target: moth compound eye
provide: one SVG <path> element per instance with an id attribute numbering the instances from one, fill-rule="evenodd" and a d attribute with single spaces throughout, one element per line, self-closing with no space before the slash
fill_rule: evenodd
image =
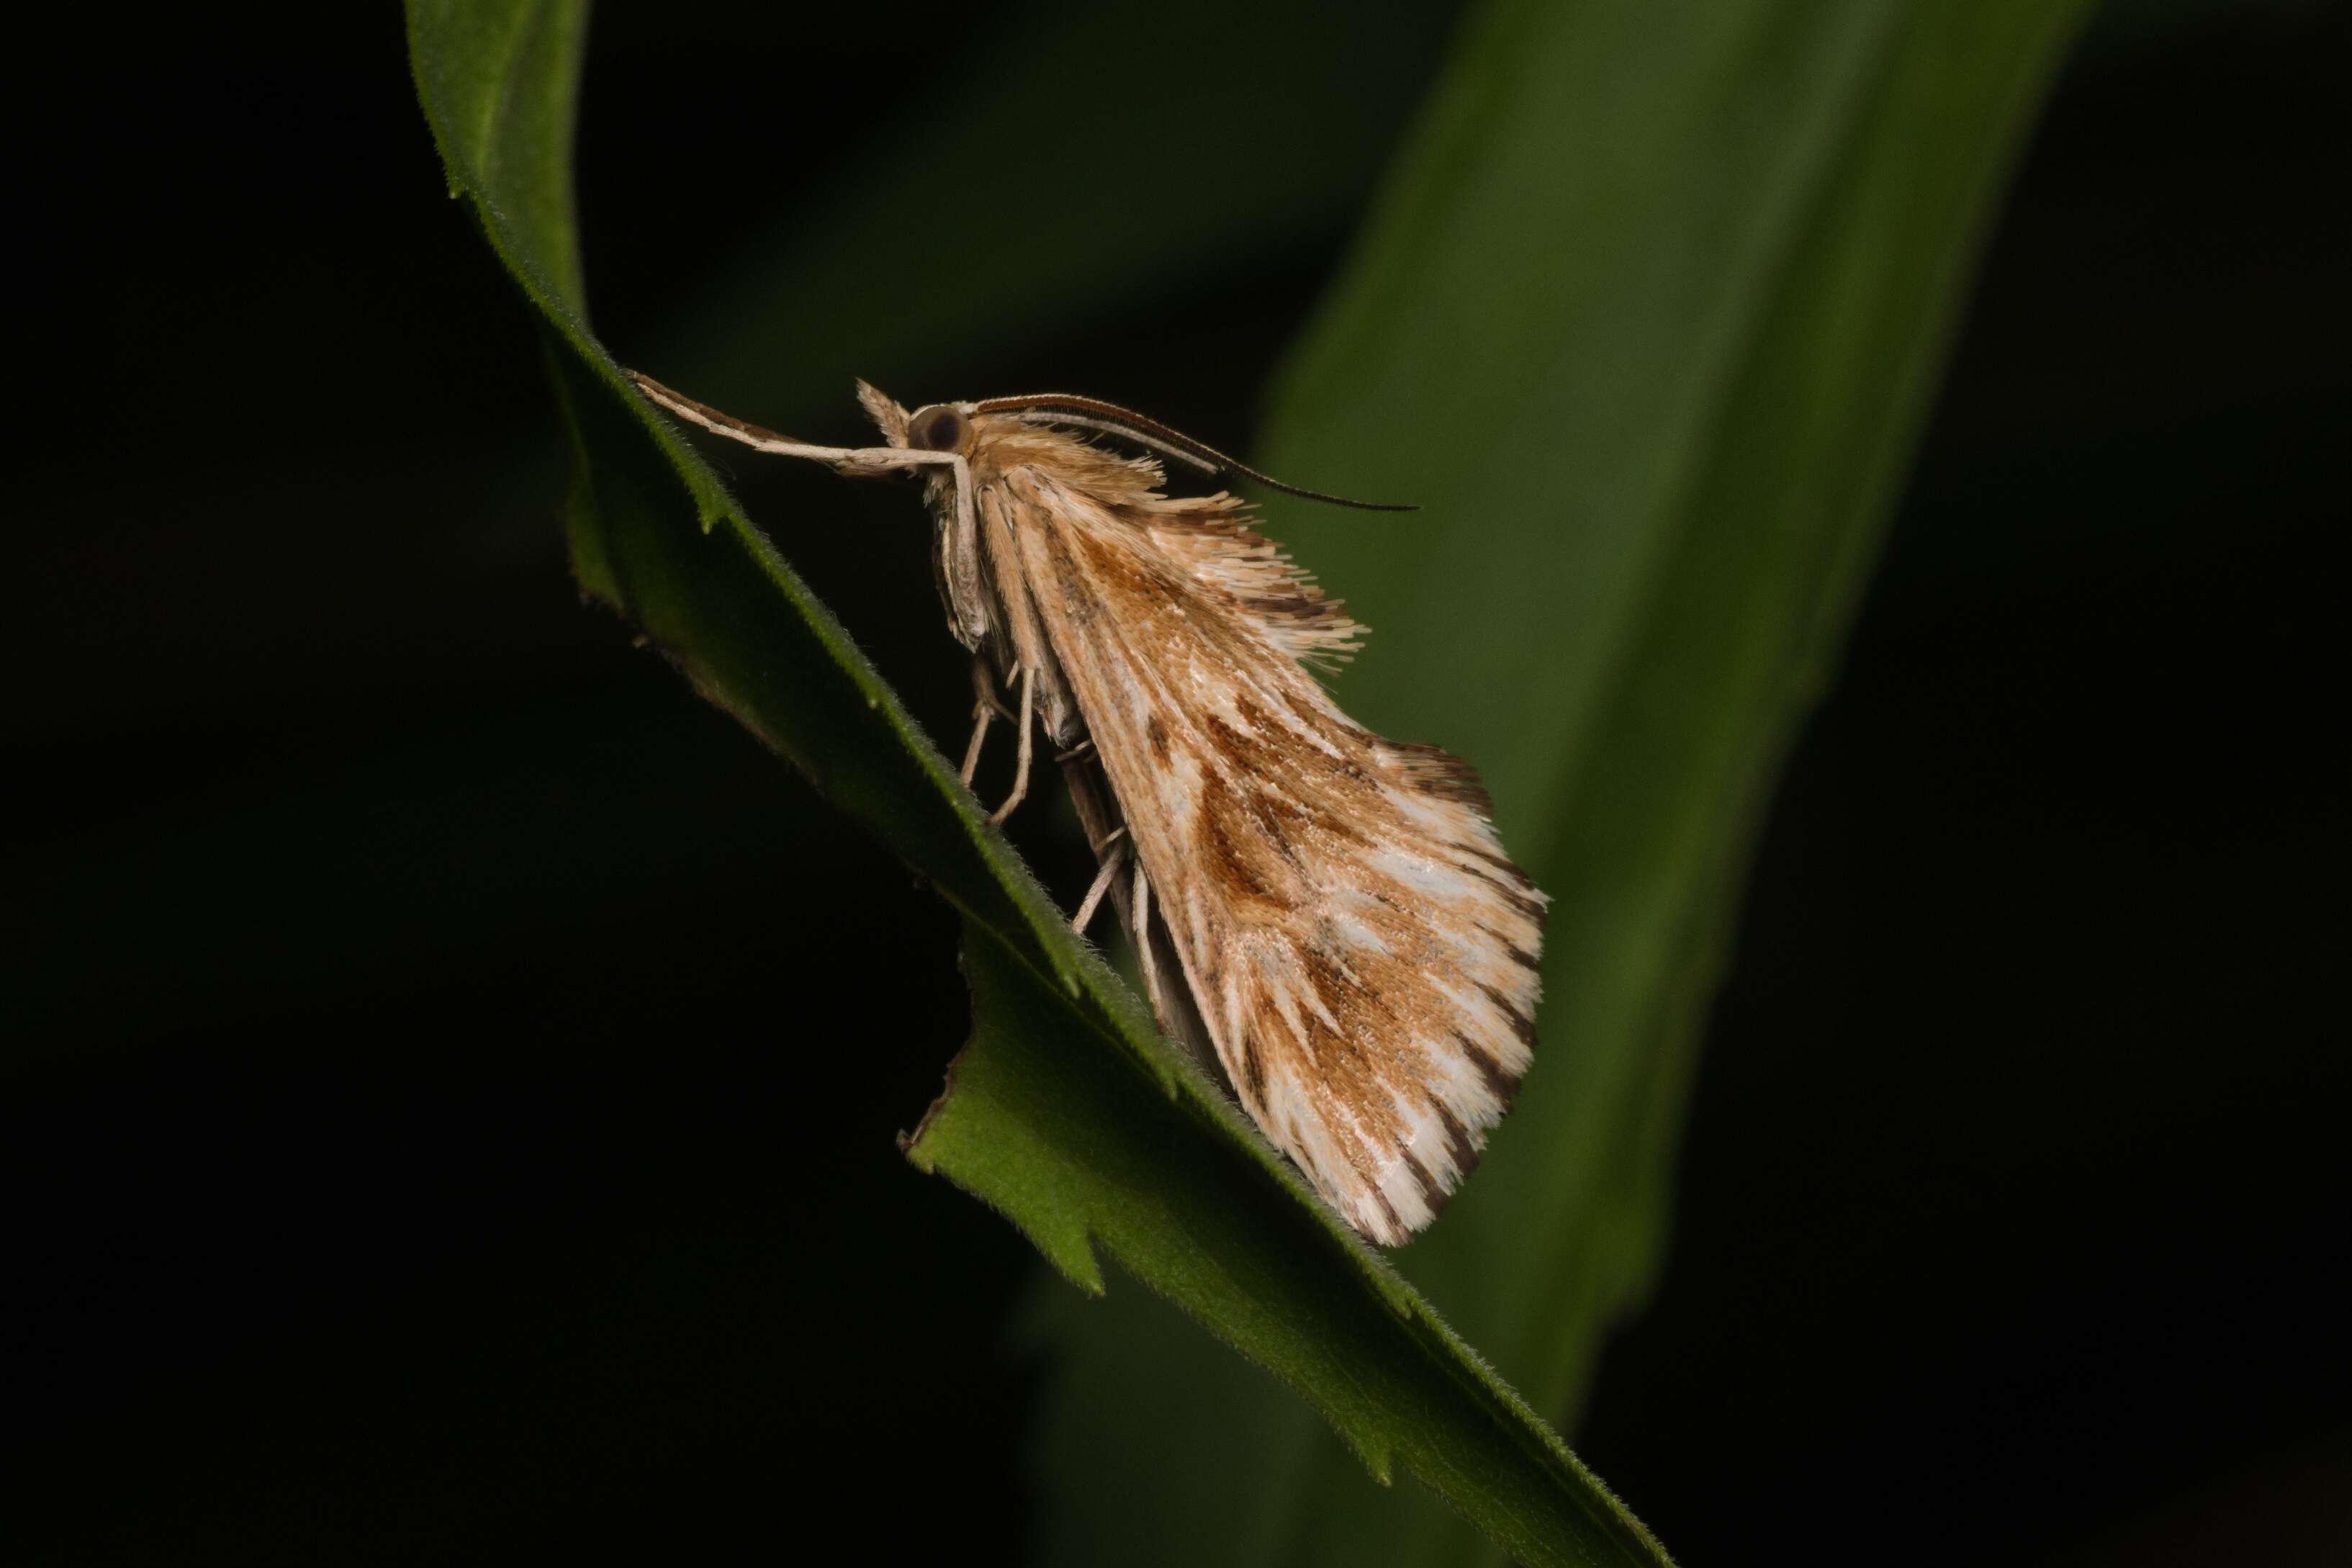
<path id="1" fill-rule="evenodd" d="M 961 411 L 951 405 L 935 405 L 919 410 L 911 416 L 908 426 L 908 446 L 918 449 L 935 451 L 949 451 L 960 449 L 968 438 L 971 429 L 970 421 Z"/>

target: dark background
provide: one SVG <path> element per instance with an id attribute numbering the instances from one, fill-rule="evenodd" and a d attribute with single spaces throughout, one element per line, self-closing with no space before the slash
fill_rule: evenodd
<path id="1" fill-rule="evenodd" d="M 964 1024 L 950 917 L 895 864 L 572 589 L 556 529 L 562 458 L 530 329 L 438 174 L 390 15 L 329 7 L 296 36 L 121 27 L 75 68 L 21 58 L 15 525 L 10 527 L 5 1077 L 0 1077 L 0 1547 L 10 1561 L 393 1561 L 788 1550 L 851 1519 L 876 1550 L 1019 1557 L 1030 1516 L 1020 1437 L 1039 1369 L 1007 1328 L 1034 1264 L 1010 1228 L 897 1156 Z M 2352 1558 L 2344 889 L 2352 877 L 2341 631 L 2352 384 L 2346 26 L 2328 9 L 2142 7 L 2105 21 L 2065 75 L 2000 220 L 1939 408 L 1838 685 L 1806 732 L 1779 796 L 1698 1080 L 1664 1289 L 1611 1352 L 1577 1445 L 1686 1562 L 1855 1562 L 2317 1564 Z M 790 26 L 757 8 L 693 20 L 612 6 L 594 29 L 582 139 L 583 219 L 600 330 L 630 353 L 716 253 L 750 243 L 851 118 L 906 113 L 975 46 L 978 9 L 895 13 L 919 49 L 858 22 Z M 924 396 L 1058 384 L 1133 396 L 1220 444 L 1247 445 L 1254 387 L 1305 318 L 1347 238 L 1343 226 L 971 363 L 943 357 Z M 961 662 L 940 633 L 909 502 L 859 491 L 856 528 L 787 546 L 937 734 L 961 733 Z M 663 121 L 780 148 L 773 179 L 640 133 Z M 1045 825 L 1024 830 L 1057 886 L 1082 873 Z M 749 504 L 811 480 L 742 471 Z"/>

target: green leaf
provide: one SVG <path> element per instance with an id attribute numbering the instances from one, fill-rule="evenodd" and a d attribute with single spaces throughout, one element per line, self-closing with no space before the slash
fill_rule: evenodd
<path id="1" fill-rule="evenodd" d="M 1102 1290 L 1086 1246 L 1088 1236 L 1180 1309 L 1309 1396 L 1373 1476 L 1386 1482 L 1400 1461 L 1455 1505 L 1515 1560 L 1532 1563 L 1664 1563 L 1664 1552 L 1559 1442 L 1445 1329 L 1403 1283 L 1309 1203 L 1277 1201 L 1254 1163 L 1203 1158 L 1202 1105 L 1160 1091 L 1109 1051 L 1069 1049 L 1064 1002 L 986 931 L 969 927 L 964 959 L 974 994 L 975 1034 L 954 1065 L 952 1084 L 913 1142 L 911 1156 L 1003 1210 L 1082 1288 Z M 1221 1100 L 1210 1101 L 1234 1138 L 1250 1137 Z"/>
<path id="2" fill-rule="evenodd" d="M 1548 1429 L 1387 1267 L 1323 1208 L 1206 1079 L 1158 1038 L 1129 992 L 1067 926 L 875 672 L 698 458 L 643 404 L 589 332 L 563 190 L 584 8 L 577 0 L 412 0 L 411 58 L 448 178 L 537 311 L 576 458 L 568 527 L 581 582 L 642 627 L 701 691 L 808 772 L 821 792 L 877 833 L 964 913 L 974 1002 L 974 1037 L 909 1147 L 910 1158 L 993 1203 L 1081 1288 L 1101 1289 L 1096 1246 L 1303 1394 L 1382 1479 L 1400 1458 L 1508 1551 L 1528 1563 L 1664 1563 L 1664 1553 Z"/>
<path id="3" fill-rule="evenodd" d="M 1916 435 L 1986 216 L 2083 5 L 2042 0 L 1504 0 L 1475 14 L 1319 321 L 1281 384 L 1266 465 L 1294 480 L 1423 503 L 1403 524 L 1291 508 L 1274 531 L 1376 630 L 1339 689 L 1351 712 L 1387 734 L 1438 742 L 1477 762 L 1494 791 L 1503 838 L 1553 896 L 1538 1058 L 1517 1107 L 1445 1218 L 1397 1261 L 1553 1419 L 1571 1421 L 1607 1327 L 1640 1303 L 1658 1267 L 1681 1110 L 1754 829 L 1793 731 L 1823 686 Z M 1425 1563 L 1492 1558 L 1457 1522 L 1411 1493 L 1376 1494 L 1283 1402 L 1196 1350 L 1163 1314 L 1130 1305 L 1119 1316 L 1048 1310 L 1067 1368 L 1046 1413 L 1047 1523 L 1059 1561 L 1091 1561 L 1119 1542 L 1156 1545 L 1127 1560 Z M 1135 1360 L 1182 1394 L 1138 1416 L 1119 1408 Z"/>
<path id="4" fill-rule="evenodd" d="M 832 168 L 809 172 L 810 196 L 736 256 L 719 258 L 654 346 L 647 370 L 730 408 L 739 394 L 781 421 L 838 416 L 852 375 L 930 397 L 1004 392 L 1003 385 L 958 389 L 935 382 L 943 366 L 990 364 L 1016 355 L 1040 336 L 1068 335 L 1157 291 L 1192 288 L 1346 231 L 1380 173 L 1448 30 L 1449 8 L 1413 0 L 1368 9 L 1337 48 L 1328 11 L 1249 0 L 1188 0 L 1180 23 L 1154 9 L 1055 1 L 992 10 L 977 55 L 941 71 L 911 39 L 904 69 L 919 85 L 903 111 L 878 118 Z M 952 263 L 912 213 L 952 222 Z M 779 376 L 778 344 L 797 368 Z"/>
<path id="5" fill-rule="evenodd" d="M 562 313 L 575 331 L 584 316 L 584 277 L 579 255 L 570 164 L 588 11 L 585 3 L 560 0 L 475 5 L 460 0 L 415 0 L 408 7 L 411 61 L 421 100 L 445 164 L 452 195 L 468 195 L 483 209 L 485 232 L 543 310 Z"/>

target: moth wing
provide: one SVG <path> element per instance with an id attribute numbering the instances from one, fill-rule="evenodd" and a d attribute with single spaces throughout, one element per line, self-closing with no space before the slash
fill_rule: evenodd
<path id="1" fill-rule="evenodd" d="M 1002 472 L 1000 500 L 1012 512 L 1027 588 L 1097 748 L 1210 1040 L 1244 1109 L 1341 1215 L 1372 1239 L 1393 1246 L 1426 1225 L 1473 1163 L 1530 1061 L 1544 899 L 1502 851 L 1471 770 L 1435 748 L 1391 742 L 1349 721 L 1300 660 L 1345 655 L 1359 630 L 1241 519 L 1231 498 L 1174 501 L 1146 491 L 1122 505 L 1033 463 Z"/>

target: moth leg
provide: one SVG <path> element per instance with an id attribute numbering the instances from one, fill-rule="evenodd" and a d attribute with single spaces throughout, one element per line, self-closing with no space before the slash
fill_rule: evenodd
<path id="1" fill-rule="evenodd" d="M 1058 763 L 1066 763 L 1094 754 L 1096 748 L 1094 740 L 1089 736 L 1081 740 L 1075 745 L 1057 753 L 1055 760 Z"/>
<path id="2" fill-rule="evenodd" d="M 1099 870 L 1073 919 L 1072 925 L 1075 933 L 1083 934 L 1128 854 L 1130 847 L 1122 839 L 1116 839 L 1108 846 Z"/>
<path id="3" fill-rule="evenodd" d="M 950 453 L 950 471 L 954 495 L 956 516 L 956 540 L 977 559 L 979 535 L 974 490 L 969 462 L 960 454 Z"/>
<path id="4" fill-rule="evenodd" d="M 991 816 L 991 825 L 1001 825 L 1025 796 L 1032 757 L 1034 677 L 1033 668 L 1024 665 L 1020 671 L 1021 700 L 1018 722 L 1019 731 L 1015 778 L 1012 792 Z"/>
<path id="5" fill-rule="evenodd" d="M 1157 997 L 1158 981 L 1150 934 L 1149 920 L 1150 887 L 1142 863 L 1139 857 L 1134 863 L 1131 900 L 1133 937 L 1147 996 Z"/>
<path id="6" fill-rule="evenodd" d="M 974 724 L 960 770 L 960 780 L 968 789 L 971 784 L 987 731 L 993 716 L 990 709 L 984 705 L 978 705 L 974 711 Z"/>
<path id="7" fill-rule="evenodd" d="M 1014 717 L 1004 706 L 996 690 L 989 662 L 984 655 L 975 655 L 972 665 L 972 678 L 975 694 L 973 716 L 975 723 L 960 772 L 961 780 L 968 788 L 971 784 L 986 733 L 992 718 L 1001 716 L 1010 721 Z"/>
<path id="8" fill-rule="evenodd" d="M 985 657 L 976 655 L 973 666 L 973 677 L 976 702 L 1007 722 L 1018 721 L 1016 713 L 1006 706 L 996 686 L 990 663 Z"/>

